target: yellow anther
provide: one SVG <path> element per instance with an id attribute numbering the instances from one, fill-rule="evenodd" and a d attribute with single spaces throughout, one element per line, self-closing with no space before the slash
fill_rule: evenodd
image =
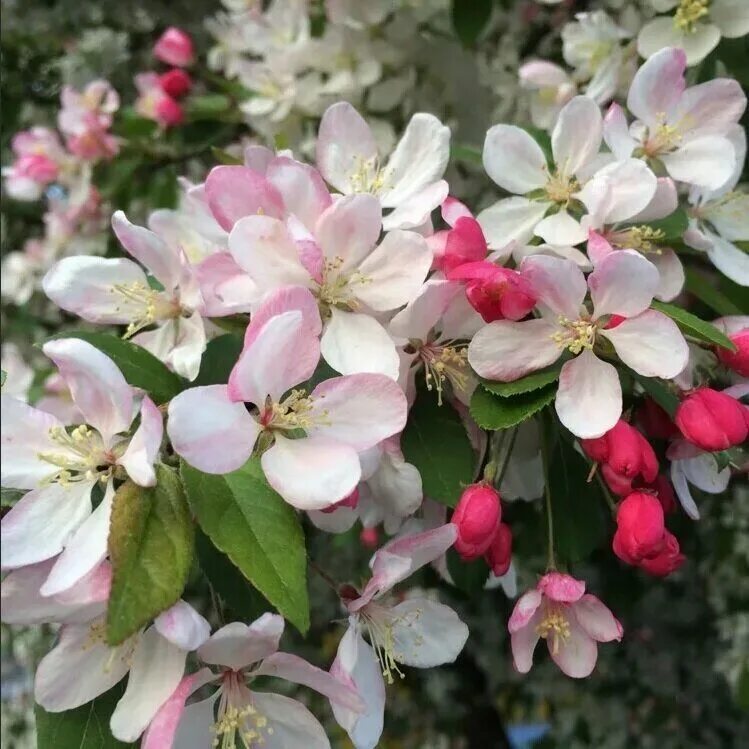
<path id="1" fill-rule="evenodd" d="M 124 337 L 128 338 L 157 321 L 171 319 L 178 317 L 183 313 L 179 304 L 162 292 L 155 290 L 140 282 L 112 285 L 111 291 L 123 298 L 125 309 L 131 318 Z M 122 308 L 118 306 L 114 308 L 118 311 Z"/>
<path id="2" fill-rule="evenodd" d="M 552 202 L 562 205 L 567 205 L 571 199 L 573 194 L 580 190 L 580 185 L 574 176 L 567 176 L 563 171 L 559 170 L 550 176 L 544 188 L 547 198 Z"/>
<path id="3" fill-rule="evenodd" d="M 536 630 L 540 637 L 547 639 L 551 638 L 551 652 L 556 655 L 559 650 L 560 644 L 564 644 L 570 636 L 571 632 L 569 622 L 560 609 L 550 607 L 546 612 L 544 617 L 537 627 Z"/>
<path id="4" fill-rule="evenodd" d="M 709 13 L 710 0 L 681 0 L 674 16 L 674 25 L 676 29 L 686 33 L 694 33 L 697 28 L 697 22 Z"/>
<path id="5" fill-rule="evenodd" d="M 65 452 L 44 452 L 37 455 L 38 459 L 59 469 L 44 481 L 44 483 L 58 483 L 64 487 L 78 481 L 94 481 L 100 478 L 104 483 L 109 479 L 115 462 L 125 448 L 119 445 L 110 450 L 105 450 L 100 434 L 86 425 L 81 425 L 68 432 L 62 427 L 56 426 L 49 429 L 50 440 L 60 447 Z"/>
<path id="6" fill-rule="evenodd" d="M 563 316 L 559 316 L 558 323 L 562 329 L 556 332 L 550 337 L 562 348 L 566 348 L 573 354 L 579 354 L 585 349 L 592 350 L 595 342 L 597 328 L 596 324 L 588 320 L 581 319 L 577 320 L 570 320 Z"/>
<path id="7" fill-rule="evenodd" d="M 660 253 L 660 249 L 657 245 L 665 239 L 665 232 L 659 229 L 655 229 L 646 225 L 642 225 L 629 228 L 623 231 L 613 233 L 610 237 L 612 244 L 618 247 L 638 250 L 644 252 Z"/>
<path id="8" fill-rule="evenodd" d="M 445 383 L 449 381 L 453 391 L 467 392 L 470 380 L 470 369 L 468 365 L 466 346 L 441 346 L 427 345 L 419 348 L 419 355 L 424 365 L 425 379 L 428 390 L 436 389 L 439 405 L 442 405 L 442 397 Z"/>

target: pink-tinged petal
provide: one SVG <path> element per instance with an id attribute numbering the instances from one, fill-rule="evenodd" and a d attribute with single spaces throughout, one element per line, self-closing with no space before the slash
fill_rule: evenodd
<path id="1" fill-rule="evenodd" d="M 659 115 L 671 113 L 684 91 L 686 83 L 684 76 L 687 60 L 683 50 L 674 48 L 666 48 L 652 55 L 637 71 L 630 87 L 626 106 L 635 116 L 651 127 L 657 125 Z"/>
<path id="2" fill-rule="evenodd" d="M 574 175 L 596 156 L 601 146 L 603 124 L 599 106 L 594 100 L 586 96 L 576 96 L 565 105 L 560 112 L 551 135 L 552 152 L 557 170 L 566 175 Z"/>
<path id="3" fill-rule="evenodd" d="M 41 482 L 58 472 L 56 467 L 39 458 L 39 454 L 60 452 L 60 446 L 51 439 L 50 432 L 64 428 L 55 416 L 33 407 L 14 397 L 3 394 L 0 398 L 0 441 L 2 445 L 2 460 L 0 464 L 0 479 L 3 487 L 22 489 L 35 489 Z"/>
<path id="4" fill-rule="evenodd" d="M 156 482 L 154 467 L 163 436 L 163 419 L 160 411 L 148 396 L 144 396 L 140 411 L 141 423 L 131 440 L 126 450 L 118 460 L 117 464 L 124 467 L 131 479 L 141 486 L 154 486 Z"/>
<path id="5" fill-rule="evenodd" d="M 562 423 L 576 436 L 585 439 L 600 437 L 614 426 L 622 413 L 622 394 L 618 374 L 614 366 L 597 358 L 591 351 L 586 349 L 581 355 L 565 363 L 561 371 L 555 406 L 558 415 Z"/>
<path id="6" fill-rule="evenodd" d="M 239 266 L 247 272 L 262 292 L 289 285 L 311 286 L 312 281 L 308 272 L 301 262 L 296 244 L 283 222 L 270 216 L 256 215 L 240 219 L 233 228 L 229 237 L 229 250 Z"/>
<path id="7" fill-rule="evenodd" d="M 276 157 L 268 166 L 266 176 L 268 180 L 281 194 L 286 211 L 297 217 L 310 231 L 314 229 L 317 220 L 323 211 L 331 204 L 332 200 L 322 178 L 317 170 L 288 157 Z"/>
<path id="8" fill-rule="evenodd" d="M 451 607 L 426 599 L 413 598 L 405 600 L 392 608 L 392 631 L 394 642 L 394 656 L 397 661 L 406 665 L 421 668 L 428 668 L 455 661 L 466 643 L 469 633 L 468 628 Z"/>
<path id="9" fill-rule="evenodd" d="M 87 422 L 99 432 L 106 447 L 110 446 L 114 435 L 128 430 L 133 418 L 133 390 L 112 360 L 88 342 L 75 338 L 51 340 L 43 345 L 43 351 L 54 363 L 68 386 L 73 400 Z"/>
<path id="10" fill-rule="evenodd" d="M 597 661 L 597 646 L 595 640 L 591 638 L 576 620 L 573 609 L 567 609 L 565 613 L 569 624 L 569 636 L 563 639 L 555 640 L 552 635 L 547 640 L 547 646 L 553 660 L 566 675 L 572 678 L 585 678 L 591 674 Z"/>
<path id="11" fill-rule="evenodd" d="M 355 374 L 326 380 L 317 386 L 311 394 L 313 405 L 310 415 L 313 425 L 306 431 L 310 435 L 322 435 L 353 447 L 358 452 L 370 448 L 387 438 L 400 432 L 405 426 L 408 408 L 405 394 L 394 380 L 382 374 Z"/>
<path id="12" fill-rule="evenodd" d="M 544 187 L 548 179 L 548 169 L 545 155 L 536 141 L 524 130 L 516 126 L 500 124 L 490 128 L 486 135 L 483 150 L 483 165 L 490 178 L 498 185 L 509 192 L 522 195 Z"/>
<path id="13" fill-rule="evenodd" d="M 524 674 L 529 672 L 533 663 L 533 655 L 537 644 L 540 637 L 538 629 L 542 616 L 540 610 L 535 610 L 525 626 L 520 627 L 511 633 L 511 647 L 514 667 L 519 673 Z"/>
<path id="14" fill-rule="evenodd" d="M 267 396 L 277 403 L 284 393 L 312 376 L 320 357 L 320 343 L 316 336 L 310 334 L 301 311 L 293 310 L 275 316 L 267 320 L 248 345 L 244 347 L 237 362 L 230 373 L 227 392 L 232 401 L 252 403 L 264 410 Z"/>
<path id="15" fill-rule="evenodd" d="M 111 568 L 107 562 L 103 563 L 68 591 L 58 596 L 44 597 L 38 592 L 52 568 L 55 560 L 49 560 L 40 563 L 25 566 L 6 575 L 0 585 L 0 597 L 2 604 L 2 623 L 28 626 L 46 623 L 60 623 L 64 624 L 87 623 L 105 613 L 110 590 L 111 578 Z"/>
<path id="16" fill-rule="evenodd" d="M 590 594 L 586 594 L 574 604 L 574 612 L 578 622 L 588 635 L 599 642 L 621 641 L 623 634 L 622 626 L 609 609 L 596 597 Z"/>
<path id="17" fill-rule="evenodd" d="M 340 272 L 348 271 L 356 267 L 369 254 L 379 238 L 382 221 L 380 204 L 376 197 L 366 194 L 342 197 L 334 203 L 322 214 L 317 223 L 315 235 L 325 258 L 340 265 Z"/>
<path id="18" fill-rule="evenodd" d="M 227 473 L 241 467 L 251 455 L 260 428 L 242 403 L 232 402 L 228 395 L 226 386 L 216 385 L 193 388 L 177 395 L 169 404 L 167 431 L 175 451 L 189 463 L 200 470 L 209 473 Z"/>
<path id="19" fill-rule="evenodd" d="M 669 248 L 662 248 L 659 254 L 653 254 L 649 258 L 656 267 L 659 273 L 659 282 L 654 296 L 661 301 L 670 301 L 680 294 L 684 286 L 685 280 L 685 274 L 683 266 L 676 252 Z"/>
<path id="20" fill-rule="evenodd" d="M 561 356 L 562 350 L 553 338 L 558 328 L 546 319 L 539 318 L 521 322 L 502 320 L 491 323 L 477 332 L 468 348 L 468 361 L 479 375 L 487 379 L 510 382 L 553 363 Z"/>
<path id="21" fill-rule="evenodd" d="M 423 237 L 414 232 L 395 230 L 387 233 L 380 245 L 359 265 L 359 271 L 367 281 L 353 288 L 356 298 L 375 311 L 389 311 L 405 305 L 416 295 L 424 281 L 432 263 L 432 253 Z"/>
<path id="22" fill-rule="evenodd" d="M 268 320 L 285 312 L 298 311 L 302 314 L 305 329 L 310 336 L 319 336 L 322 330 L 322 323 L 317 302 L 309 289 L 298 286 L 280 287 L 264 297 L 261 304 L 253 311 L 251 321 L 246 330 L 244 340 L 244 346 L 248 347 Z"/>
<path id="23" fill-rule="evenodd" d="M 634 138 L 630 135 L 626 117 L 624 111 L 620 105 L 612 102 L 604 118 L 603 131 L 603 138 L 606 144 L 618 160 L 629 158 L 636 147 L 637 143 Z"/>
<path id="24" fill-rule="evenodd" d="M 244 166 L 260 174 L 265 175 L 270 164 L 276 157 L 275 152 L 265 146 L 255 145 L 250 145 L 244 151 Z"/>
<path id="25" fill-rule="evenodd" d="M 128 641 L 115 648 L 109 647 L 103 639 L 92 637 L 90 625 L 69 625 L 62 628 L 57 644 L 41 661 L 36 672 L 34 693 L 36 701 L 47 711 L 60 712 L 73 709 L 89 702 L 110 689 L 124 677 L 129 668 L 127 655 L 132 643 Z"/>
<path id="26" fill-rule="evenodd" d="M 678 207 L 678 196 L 675 184 L 673 180 L 667 177 L 658 177 L 656 190 L 651 200 L 643 210 L 631 219 L 635 222 L 648 222 L 658 220 L 666 217 L 672 214 Z"/>
<path id="27" fill-rule="evenodd" d="M 649 307 L 659 282 L 659 274 L 655 266 L 641 254 L 633 250 L 623 250 L 611 253 L 600 261 L 587 279 L 594 307 L 594 318 L 609 314 L 631 317 L 638 315 Z"/>
<path id="28" fill-rule="evenodd" d="M 395 149 L 388 160 L 384 170 L 385 182 L 381 191 L 382 206 L 397 208 L 426 187 L 442 179 L 449 159 L 450 143 L 450 130 L 434 115 L 426 113 L 416 113 L 412 117 Z M 433 207 L 437 206 L 444 199 L 445 195 Z"/>
<path id="29" fill-rule="evenodd" d="M 374 176 L 377 157 L 377 149 L 373 134 L 368 125 L 354 107 L 346 102 L 340 102 L 331 106 L 325 111 L 319 127 L 316 151 L 317 166 L 325 180 L 342 193 L 347 194 L 353 193 L 360 187 L 355 178 L 361 175 L 367 183 Z"/>
<path id="30" fill-rule="evenodd" d="M 449 226 L 453 227 L 459 218 L 473 218 L 473 215 L 468 207 L 454 197 L 450 196 L 443 201 L 441 208 L 441 214 L 443 219 Z"/>
<path id="31" fill-rule="evenodd" d="M 594 266 L 600 262 L 606 257 L 615 251 L 611 244 L 607 241 L 603 235 L 591 230 L 588 237 L 587 250 L 588 255 Z"/>
<path id="32" fill-rule="evenodd" d="M 154 621 L 154 626 L 161 636 L 176 646 L 186 651 L 193 651 L 200 647 L 210 636 L 210 624 L 190 605 L 183 600 L 179 601 L 165 611 L 158 615 Z"/>
<path id="33" fill-rule="evenodd" d="M 593 179 L 587 183 L 579 194 L 580 199 L 590 208 L 585 198 L 586 194 L 595 189 L 597 184 L 604 183 L 608 191 L 608 198 L 602 223 L 611 224 L 629 219 L 647 207 L 653 198 L 658 186 L 657 178 L 641 159 L 628 158 L 605 166 L 597 171 Z"/>
<path id="34" fill-rule="evenodd" d="M 533 237 L 537 225 L 543 218 L 551 204 L 543 201 L 532 201 L 522 197 L 512 197 L 501 200 L 480 212 L 477 217 L 488 243 L 490 249 L 501 249 L 511 242 L 526 243 Z"/>
<path id="35" fill-rule="evenodd" d="M 393 340 L 383 326 L 374 318 L 366 314 L 346 312 L 332 307 L 331 317 L 326 326 L 321 341 L 321 352 L 324 359 L 333 369 L 342 374 L 352 374 L 364 372 L 385 374 L 395 380 L 399 373 L 400 361 Z"/>
<path id="36" fill-rule="evenodd" d="M 261 460 L 263 470 L 270 485 L 290 504 L 300 510 L 312 510 L 321 509 L 342 500 L 353 492 L 362 476 L 358 455 L 355 449 L 342 443 L 319 436 L 290 440 L 277 434 L 273 446 L 262 455 Z"/>
<path id="37" fill-rule="evenodd" d="M 131 338 L 132 342 L 146 349 L 176 373 L 189 380 L 194 380 L 198 375 L 203 354 L 207 345 L 204 321 L 198 312 L 194 312 L 191 316 L 174 318 L 157 324 L 155 328 L 139 333 Z"/>
<path id="38" fill-rule="evenodd" d="M 537 255 L 524 259 L 520 269 L 523 276 L 531 285 L 540 302 L 557 314 L 572 319 L 578 318 L 583 300 L 587 291 L 587 284 L 581 271 L 573 261 L 550 256 Z"/>
<path id="39" fill-rule="evenodd" d="M 711 190 L 719 189 L 733 174 L 735 162 L 735 150 L 731 142 L 726 137 L 709 135 L 686 142 L 674 152 L 662 156 L 661 160 L 672 178 Z"/>
<path id="40" fill-rule="evenodd" d="M 2 569 L 11 569 L 47 560 L 60 553 L 76 531 L 91 513 L 90 493 L 94 482 L 73 482 L 66 487 L 56 483 L 29 492 L 6 513 L 0 523 Z"/>
<path id="41" fill-rule="evenodd" d="M 188 705 L 182 710 L 173 743 L 172 749 L 201 749 L 211 746 L 216 734 L 212 729 L 215 722 L 216 703 L 221 692 L 216 691 L 209 697 L 201 701 Z M 157 749 L 163 749 L 160 745 Z"/>
<path id="42" fill-rule="evenodd" d="M 250 276 L 239 266 L 229 252 L 218 252 L 209 256 L 194 268 L 204 305 L 203 310 L 206 317 L 218 317 L 249 312 L 259 296 L 258 288 Z"/>
<path id="43" fill-rule="evenodd" d="M 655 310 L 649 310 L 635 317 L 624 321 L 613 328 L 599 331 L 612 342 L 619 358 L 629 367 L 643 376 L 670 379 L 677 376 L 687 365 L 689 357 L 689 350 L 683 335 L 674 321 L 662 313 Z"/>
<path id="44" fill-rule="evenodd" d="M 444 180 L 439 180 L 424 187 L 400 203 L 382 219 L 382 225 L 384 232 L 396 229 L 412 229 L 416 230 L 428 221 L 433 210 L 437 208 L 447 196 L 449 192 L 448 183 Z"/>
<path id="45" fill-rule="evenodd" d="M 180 721 L 185 711 L 185 704 L 188 697 L 211 680 L 214 676 L 209 669 L 205 668 L 197 672 L 184 677 L 171 695 L 161 706 L 143 735 L 140 749 L 168 749 L 173 746 L 179 746 L 174 743 Z M 212 723 L 212 713 L 211 718 L 206 721 L 208 726 Z"/>
<path id="46" fill-rule="evenodd" d="M 107 485 L 102 501 L 98 506 L 79 527 L 66 545 L 64 550 L 57 559 L 47 579 L 39 591 L 45 596 L 57 595 L 69 590 L 96 569 L 106 557 L 110 522 L 114 493 L 113 485 L 111 481 Z"/>
<path id="47" fill-rule="evenodd" d="M 713 234 L 712 238 L 712 245 L 708 251 L 708 257 L 715 267 L 730 279 L 741 286 L 749 286 L 749 255 L 732 243 L 725 240 Z"/>
<path id="48" fill-rule="evenodd" d="M 252 692 L 252 701 L 259 714 L 266 716 L 268 720 L 267 727 L 272 729 L 272 733 L 263 734 L 263 749 L 287 749 L 287 747 L 306 747 L 306 749 L 329 749 L 330 744 L 325 731 L 318 721 L 303 704 L 298 701 L 282 695 L 266 692 Z"/>
<path id="49" fill-rule="evenodd" d="M 683 131 L 690 138 L 711 134 L 726 135 L 728 130 L 739 121 L 746 107 L 746 97 L 739 82 L 730 78 L 719 78 L 696 85 L 686 89 L 677 106 L 674 115 L 674 121 L 684 122 Z"/>
<path id="50" fill-rule="evenodd" d="M 563 209 L 542 219 L 535 227 L 535 234 L 540 237 L 546 242 L 553 245 L 574 245 L 584 241 L 587 237 L 587 233 L 578 220 L 572 217 L 566 210 Z"/>
<path id="51" fill-rule="evenodd" d="M 265 613 L 249 625 L 239 622 L 232 622 L 217 630 L 198 650 L 198 657 L 207 664 L 222 666 L 238 671 L 266 658 L 276 652 L 284 629 L 284 619 L 277 614 Z"/>
<path id="52" fill-rule="evenodd" d="M 47 272 L 42 283 L 45 294 L 59 307 L 90 322 L 105 324 L 125 324 L 142 315 L 143 305 L 132 301 L 117 291 L 116 287 L 136 286 L 136 288 L 149 289 L 146 274 L 135 262 L 124 258 L 106 258 L 83 256 L 76 256 L 62 259 Z"/>
<path id="53" fill-rule="evenodd" d="M 364 703 L 355 691 L 337 679 L 329 673 L 314 666 L 302 658 L 292 654 L 280 652 L 276 652 L 265 658 L 257 669 L 253 670 L 252 676 L 272 676 L 308 687 L 327 697 L 330 701 L 346 709 L 361 712 L 364 708 Z"/>
<path id="54" fill-rule="evenodd" d="M 315 527 L 327 533 L 339 534 L 344 533 L 351 529 L 359 519 L 358 511 L 354 508 L 344 506 L 339 503 L 338 507 L 334 506 L 320 511 L 312 511 L 308 512 L 308 518 Z"/>
<path id="55" fill-rule="evenodd" d="M 356 689 L 365 702 L 365 712 L 359 713 L 341 707 L 335 703 L 330 703 L 336 720 L 348 734 L 357 749 L 376 749 L 383 728 L 386 691 L 381 668 L 372 648 L 364 641 L 355 624 L 349 626 L 339 645 L 336 657 L 330 669 L 332 675 L 344 683 Z"/>
<path id="56" fill-rule="evenodd" d="M 555 572 L 549 572 L 540 579 L 537 586 L 538 589 L 543 595 L 556 602 L 565 603 L 573 603 L 579 601 L 583 596 L 585 592 L 585 582 L 574 578 L 566 574 Z"/>
<path id="57" fill-rule="evenodd" d="M 133 655 L 126 689 L 112 714 L 110 721 L 110 729 L 115 738 L 125 742 L 136 741 L 154 717 L 163 703 L 170 697 L 179 684 L 184 674 L 185 662 L 187 653 L 162 637 L 155 628 L 150 627 L 138 638 Z"/>
<path id="58" fill-rule="evenodd" d="M 205 192 L 209 207 L 216 219 L 223 229 L 230 231 L 241 218 L 259 214 L 274 218 L 281 218 L 284 214 L 283 200 L 277 189 L 263 176 L 243 166 L 218 166 L 211 170 L 205 182 Z"/>
<path id="59" fill-rule="evenodd" d="M 517 600 L 508 623 L 508 629 L 511 634 L 515 634 L 528 627 L 530 622 L 541 605 L 542 601 L 542 593 L 536 589 L 532 589 L 527 591 Z"/>
<path id="60" fill-rule="evenodd" d="M 389 326 L 390 333 L 398 338 L 426 341 L 429 333 L 447 310 L 453 300 L 461 290 L 461 285 L 452 281 L 430 279 L 423 284 L 421 288 L 404 309 L 397 313 L 392 319 Z"/>
<path id="61" fill-rule="evenodd" d="M 127 218 L 123 211 L 116 211 L 112 217 L 112 228 L 119 241 L 127 252 L 149 270 L 152 275 L 164 286 L 167 291 L 172 291 L 178 286 L 181 272 L 181 260 L 177 249 L 169 246 L 158 236 L 153 232 L 143 227 L 132 224 Z"/>

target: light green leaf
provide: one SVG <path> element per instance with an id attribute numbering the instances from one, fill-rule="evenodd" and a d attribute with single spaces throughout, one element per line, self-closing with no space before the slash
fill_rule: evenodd
<path id="1" fill-rule="evenodd" d="M 406 460 L 416 466 L 421 475 L 425 495 L 451 507 L 455 506 L 464 487 L 472 482 L 475 466 L 475 454 L 465 429 L 456 411 L 448 404 L 438 405 L 436 393 L 423 390 L 418 393 L 406 427 L 403 433 L 401 446 Z"/>
<path id="2" fill-rule="evenodd" d="M 230 373 L 237 361 L 243 345 L 243 338 L 238 335 L 229 333 L 216 337 L 208 343 L 202 358 L 199 373 L 192 385 L 199 386 L 219 384 L 226 384 Z"/>
<path id="3" fill-rule="evenodd" d="M 193 121 L 204 119 L 212 119 L 216 118 L 230 110 L 232 106 L 232 102 L 229 96 L 222 94 L 208 94 L 197 96 L 190 96 L 185 103 L 185 112 L 188 118 Z"/>
<path id="4" fill-rule="evenodd" d="M 26 492 L 22 490 L 13 489 L 2 487 L 0 490 L 0 506 L 5 507 L 11 507 L 23 497 Z"/>
<path id="5" fill-rule="evenodd" d="M 735 346 L 725 334 L 713 325 L 674 305 L 653 300 L 651 307 L 665 314 L 675 321 L 682 331 L 695 337 L 702 341 L 717 345 L 732 351 L 736 350 Z"/>
<path id="6" fill-rule="evenodd" d="M 550 367 L 535 372 L 512 382 L 500 382 L 485 380 L 481 379 L 481 384 L 483 388 L 493 393 L 502 397 L 508 397 L 529 392 L 540 389 L 558 380 L 561 369 L 562 363 L 560 362 Z"/>
<path id="7" fill-rule="evenodd" d="M 546 387 L 510 397 L 503 397 L 497 396 L 482 387 L 478 387 L 472 397 L 470 407 L 471 415 L 481 429 L 491 430 L 506 429 L 521 423 L 532 416 L 553 401 L 556 391 L 556 385 L 547 385 Z"/>
<path id="8" fill-rule="evenodd" d="M 722 316 L 731 315 L 742 315 L 742 310 L 732 300 L 712 285 L 709 279 L 697 272 L 694 268 L 689 267 L 685 269 L 686 281 L 685 288 L 690 293 L 706 305 Z"/>
<path id="9" fill-rule="evenodd" d="M 202 529 L 217 549 L 223 552 L 252 584 L 256 587 L 281 614 L 303 632 L 309 628 L 309 605 L 306 581 L 306 551 L 303 531 L 295 512 L 267 483 L 258 458 L 251 458 L 241 469 L 224 475 L 205 474 L 182 461 L 181 472 L 190 505 Z"/>
<path id="10" fill-rule="evenodd" d="M 193 558 L 194 528 L 177 470 L 163 465 L 157 465 L 157 486 L 145 489 L 129 481 L 120 487 L 115 496 L 109 532 L 109 553 L 113 569 L 112 585 L 107 614 L 107 640 L 112 645 L 118 645 L 176 602 L 182 594 Z"/>

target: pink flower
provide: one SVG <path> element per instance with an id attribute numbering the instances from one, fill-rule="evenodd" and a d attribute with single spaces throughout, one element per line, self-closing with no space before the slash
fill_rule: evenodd
<path id="1" fill-rule="evenodd" d="M 527 673 L 532 665 L 534 650 L 540 637 L 546 639 L 550 655 L 562 672 L 573 678 L 585 678 L 591 674 L 597 661 L 597 642 L 621 641 L 623 633 L 622 626 L 607 607 L 595 596 L 585 593 L 585 583 L 562 573 L 550 572 L 543 576 L 535 589 L 527 592 L 518 599 L 508 624 L 515 668 L 521 673 Z"/>
<path id="2" fill-rule="evenodd" d="M 136 111 L 143 117 L 154 120 L 164 127 L 169 127 L 181 124 L 184 118 L 184 112 L 180 104 L 163 90 L 159 75 L 155 73 L 142 73 L 135 76 L 135 83 L 140 95 L 134 105 Z"/>
<path id="3" fill-rule="evenodd" d="M 683 370 L 688 360 L 688 346 L 676 324 L 663 314 L 649 308 L 658 280 L 658 273 L 654 266 L 637 252 L 622 250 L 604 258 L 586 279 L 572 260 L 540 255 L 524 258 L 520 271 L 530 283 L 539 301 L 540 317 L 520 322 L 502 320 L 491 323 L 478 332 L 469 345 L 468 358 L 475 371 L 487 379 L 510 382 L 555 363 L 566 349 L 576 356 L 562 366 L 555 406 L 561 422 L 577 436 L 586 439 L 600 437 L 615 426 L 621 415 L 622 405 L 621 387 L 615 367 L 596 356 L 595 349 L 599 336 L 609 340 L 623 363 L 643 376 L 673 378 Z M 593 304 L 592 315 L 582 303 L 589 287 Z M 619 316 L 624 320 L 613 327 L 609 326 L 610 316 Z"/>
<path id="4" fill-rule="evenodd" d="M 192 87 L 192 81 L 189 75 L 185 71 L 178 68 L 174 68 L 160 75 L 160 84 L 163 91 L 169 96 L 175 99 L 178 99 L 187 94 Z"/>
<path id="5" fill-rule="evenodd" d="M 702 387 L 691 393 L 681 402 L 675 413 L 675 422 L 685 438 L 702 449 L 709 452 L 724 450 L 745 442 L 749 433 L 749 409 L 738 400 L 725 393 L 706 387 Z"/>
<path id="6" fill-rule="evenodd" d="M 112 115 L 119 107 L 119 95 L 106 80 L 98 80 L 89 83 L 82 93 L 69 86 L 63 88 L 61 96 L 61 109 L 58 116 L 58 125 L 66 137 L 66 143 L 70 152 L 82 159 L 91 161 L 103 158 L 110 158 L 118 153 L 119 147 L 118 139 L 107 132 L 112 123 Z"/>
<path id="7" fill-rule="evenodd" d="M 261 463 L 268 482 L 288 502 L 299 509 L 316 511 L 349 497 L 362 478 L 359 454 L 402 430 L 406 420 L 407 401 L 398 384 L 382 374 L 360 374 L 333 378 L 318 384 L 310 394 L 297 387 L 311 377 L 319 361 L 321 321 L 314 296 L 301 286 L 277 290 L 256 310 L 246 331 L 244 347 L 226 385 L 205 386 L 184 391 L 170 402 L 168 432 L 176 452 L 201 471 L 223 474 L 239 468 L 250 456 L 259 437 L 263 434 Z M 254 404 L 251 413 L 244 404 Z"/>
<path id="8" fill-rule="evenodd" d="M 15 199 L 27 201 L 37 200 L 41 196 L 43 188 L 58 178 L 60 170 L 67 157 L 55 131 L 41 127 L 36 127 L 27 131 L 19 132 L 13 137 L 12 146 L 16 159 L 12 166 L 3 168 L 2 172 L 8 194 Z"/>
<path id="9" fill-rule="evenodd" d="M 687 559 L 680 551 L 679 543 L 675 536 L 668 531 L 665 531 L 662 548 L 660 552 L 654 556 L 643 559 L 639 564 L 643 569 L 653 576 L 664 577 L 679 569 Z"/>
<path id="10" fill-rule="evenodd" d="M 474 559 L 484 554 L 492 543 L 501 522 L 501 506 L 500 497 L 497 491 L 487 484 L 478 484 L 467 487 L 462 493 L 451 519 L 459 532 L 454 547 L 464 561 Z"/>
<path id="11" fill-rule="evenodd" d="M 628 564 L 637 565 L 645 559 L 654 557 L 661 552 L 664 544 L 665 525 L 663 508 L 659 500 L 652 494 L 641 492 L 634 492 L 623 499 L 618 507 L 616 519 L 617 529 L 613 541 L 613 549 L 617 556 Z"/>
<path id="12" fill-rule="evenodd" d="M 187 67 L 193 62 L 194 56 L 194 48 L 192 38 L 184 31 L 175 27 L 169 27 L 161 35 L 154 46 L 153 53 L 156 58 L 164 63 L 178 67 Z"/>
<path id="13" fill-rule="evenodd" d="M 713 324 L 725 332 L 736 348 L 735 352 L 722 347 L 716 347 L 715 352 L 722 364 L 741 376 L 749 378 L 749 316 L 730 316 L 715 320 Z"/>

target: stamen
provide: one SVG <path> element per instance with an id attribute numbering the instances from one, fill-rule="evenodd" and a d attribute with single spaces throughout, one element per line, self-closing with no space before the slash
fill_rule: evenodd
<path id="1" fill-rule="evenodd" d="M 272 735 L 274 731 L 267 718 L 251 703 L 252 695 L 243 682 L 243 674 L 236 672 L 227 672 L 220 696 L 217 720 L 210 729 L 216 735 L 211 744 L 222 749 L 250 749 L 266 745 L 266 737 Z"/>
<path id="2" fill-rule="evenodd" d="M 561 348 L 566 348 L 572 353 L 576 355 L 581 353 L 585 349 L 592 350 L 595 342 L 597 328 L 596 324 L 588 320 L 581 319 L 572 321 L 561 315 L 558 319 L 558 323 L 563 329 L 552 334 L 551 339 L 555 341 Z"/>
<path id="3" fill-rule="evenodd" d="M 105 451 L 103 442 L 99 433 L 84 424 L 75 428 L 69 433 L 61 426 L 52 427 L 49 431 L 50 439 L 66 451 L 61 453 L 46 452 L 37 454 L 38 459 L 60 469 L 45 480 L 45 484 L 58 483 L 65 487 L 74 482 L 101 480 L 104 484 L 109 479 L 120 450 L 116 447 L 111 451 Z"/>
<path id="4" fill-rule="evenodd" d="M 344 263 L 343 257 L 337 257 L 330 260 L 326 260 L 322 272 L 322 282 L 319 286 L 317 293 L 318 300 L 323 307 L 328 309 L 334 307 L 355 311 L 360 306 L 354 295 L 354 287 L 370 283 L 372 279 L 357 270 L 349 274 L 339 272 Z"/>
<path id="5" fill-rule="evenodd" d="M 181 313 L 180 305 L 175 301 L 170 299 L 162 292 L 152 289 L 140 282 L 134 282 L 127 284 L 114 284 L 110 290 L 124 299 L 125 312 L 132 318 L 123 337 L 128 338 L 157 321 L 179 317 Z M 121 311 L 122 307 L 118 304 L 114 310 Z"/>
<path id="6" fill-rule="evenodd" d="M 617 247 L 638 250 L 642 252 L 650 252 L 656 254 L 660 254 L 661 250 L 656 244 L 665 239 L 665 232 L 659 229 L 655 229 L 646 225 L 642 225 L 629 228 L 623 231 L 613 233 L 609 235 L 610 242 Z"/>
<path id="7" fill-rule="evenodd" d="M 693 34 L 697 29 L 697 22 L 709 13 L 709 8 L 710 0 L 681 0 L 680 4 L 674 16 L 674 25 L 676 29 L 686 33 Z"/>
<path id="8" fill-rule="evenodd" d="M 561 608 L 549 606 L 542 621 L 537 626 L 536 630 L 540 637 L 547 639 L 551 636 L 551 651 L 555 656 L 559 651 L 560 645 L 562 645 L 569 639 L 571 632 L 569 622 L 562 612 Z"/>
<path id="9" fill-rule="evenodd" d="M 314 425 L 330 425 L 327 410 L 313 412 L 314 399 L 306 394 L 305 389 L 294 389 L 284 400 L 278 403 L 272 402 L 267 403 L 261 419 L 264 426 L 268 429 L 290 430 L 301 429 L 308 429 Z"/>
<path id="10" fill-rule="evenodd" d="M 449 381 L 453 391 L 467 392 L 471 375 L 467 357 L 467 346 L 443 346 L 425 345 L 419 349 L 419 355 L 424 365 L 426 385 L 429 391 L 436 389 L 438 398 L 438 404 L 442 406 L 442 398 L 445 382 Z"/>
<path id="11" fill-rule="evenodd" d="M 571 199 L 573 194 L 580 190 L 580 186 L 577 180 L 574 176 L 568 176 L 560 169 L 550 175 L 544 189 L 547 198 L 553 202 L 562 205 L 567 205 Z"/>

